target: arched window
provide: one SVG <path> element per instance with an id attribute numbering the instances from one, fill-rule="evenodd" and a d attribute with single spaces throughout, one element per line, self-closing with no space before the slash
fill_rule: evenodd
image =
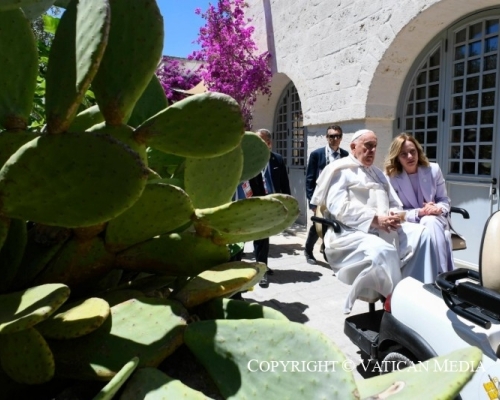
<path id="1" fill-rule="evenodd" d="M 276 111 L 274 127 L 273 144 L 273 149 L 283 156 L 287 166 L 291 168 L 305 168 L 306 162 L 306 158 L 305 137 L 306 133 L 303 124 L 303 118 L 300 99 L 297 91 L 293 83 L 289 83 L 282 93 Z"/>
<path id="2" fill-rule="evenodd" d="M 498 40 L 500 20 L 500 10 L 489 10 L 469 17 L 449 29 L 433 43 L 429 50 L 419 59 L 404 90 L 399 130 L 413 134 L 423 146 L 430 160 L 439 162 L 444 173 L 450 175 L 476 177 L 492 177 L 494 165 L 495 139 L 500 127 L 496 111 L 500 89 L 498 53 Z"/>

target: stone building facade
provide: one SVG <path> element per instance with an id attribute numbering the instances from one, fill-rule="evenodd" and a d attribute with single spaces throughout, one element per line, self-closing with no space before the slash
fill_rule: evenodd
<path id="1" fill-rule="evenodd" d="M 259 99 L 254 114 L 254 128 L 268 127 L 274 132 L 273 147 L 287 159 L 293 194 L 300 200 L 302 212 L 298 222 L 307 223 L 308 217 L 304 186 L 307 158 L 311 151 L 326 144 L 325 129 L 330 124 L 341 124 L 345 134 L 341 147 L 348 149 L 351 134 L 359 128 L 373 129 L 379 136 L 377 164 L 381 166 L 389 144 L 395 135 L 403 131 L 413 133 L 422 144 L 429 158 L 441 165 L 453 205 L 466 208 L 471 214 L 470 220 L 453 217 L 453 225 L 467 236 L 468 249 L 456 254 L 457 261 L 468 266 L 477 265 L 482 229 L 487 219 L 499 206 L 497 193 L 500 170 L 500 152 L 498 107 L 500 91 L 498 41 L 500 18 L 500 2 L 488 0 L 247 0 L 259 50 L 268 50 L 272 55 L 272 97 Z"/>

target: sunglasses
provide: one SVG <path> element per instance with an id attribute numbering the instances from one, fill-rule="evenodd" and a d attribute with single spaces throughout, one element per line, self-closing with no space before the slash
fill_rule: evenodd
<path id="1" fill-rule="evenodd" d="M 342 137 L 342 135 L 335 134 L 333 135 L 327 135 L 328 138 L 335 139 L 341 139 Z"/>

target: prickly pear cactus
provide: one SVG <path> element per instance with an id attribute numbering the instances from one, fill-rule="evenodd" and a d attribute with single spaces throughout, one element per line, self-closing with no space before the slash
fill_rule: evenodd
<path id="1" fill-rule="evenodd" d="M 298 202 L 291 196 L 278 194 L 232 202 L 237 185 L 261 172 L 269 160 L 269 149 L 257 135 L 244 131 L 244 122 L 237 101 L 222 93 L 207 93 L 191 96 L 169 106 L 155 73 L 163 46 L 163 20 L 155 0 L 0 0 L 0 262 L 0 391 L 9 398 L 56 398 L 63 382 L 71 392 L 80 380 L 95 380 L 95 385 L 84 384 L 93 394 L 78 398 L 111 399 L 121 390 L 122 399 L 168 397 L 208 398 L 202 388 L 185 386 L 183 377 L 169 377 L 159 369 L 180 370 L 177 351 L 188 351 L 193 362 L 205 365 L 211 376 L 202 377 L 220 390 L 214 397 L 291 398 L 359 398 L 359 391 L 350 373 L 321 375 L 251 374 L 246 367 L 250 356 L 295 360 L 313 357 L 342 360 L 342 353 L 317 332 L 289 321 L 277 311 L 225 298 L 256 284 L 267 267 L 261 263 L 230 262 L 230 246 L 280 233 L 294 222 L 299 213 Z M 54 4 L 66 8 L 52 44 L 46 73 L 45 128 L 31 132 L 28 128 L 39 67 L 36 42 L 28 20 Z M 368 397 L 385 390 L 385 380 L 361 387 Z M 88 89 L 95 93 L 96 104 L 85 110 L 81 100 Z M 463 374 L 453 384 L 454 394 L 469 378 Z M 477 359 L 477 354 L 465 351 L 458 356 Z"/>

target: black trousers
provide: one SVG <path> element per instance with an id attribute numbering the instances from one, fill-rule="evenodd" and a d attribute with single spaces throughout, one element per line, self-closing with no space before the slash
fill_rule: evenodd
<path id="1" fill-rule="evenodd" d="M 308 234 L 305 245 L 305 251 L 309 254 L 313 254 L 313 250 L 316 243 L 319 238 L 319 237 L 316 230 L 315 224 L 313 223 L 310 228 Z"/>
<path id="2" fill-rule="evenodd" d="M 268 261 L 269 245 L 269 238 L 265 238 L 265 239 L 256 240 L 253 242 L 254 246 L 254 251 L 256 262 L 261 262 L 267 265 Z"/>

